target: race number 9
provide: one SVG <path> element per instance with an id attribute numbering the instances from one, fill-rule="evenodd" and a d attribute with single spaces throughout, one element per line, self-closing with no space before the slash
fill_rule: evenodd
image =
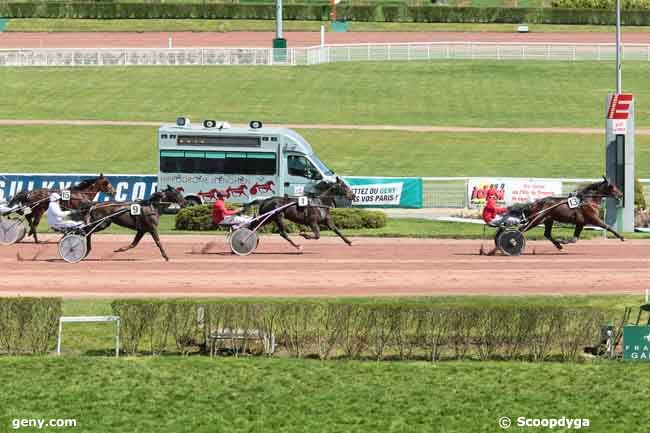
<path id="1" fill-rule="evenodd" d="M 568 203 L 568 207 L 572 209 L 578 208 L 580 205 L 580 200 L 578 197 L 572 196 L 574 197 L 569 197 L 567 203 Z"/>
<path id="2" fill-rule="evenodd" d="M 298 198 L 298 205 L 299 207 L 303 207 L 308 206 L 308 197 L 302 196 Z"/>
<path id="3" fill-rule="evenodd" d="M 67 201 L 69 201 L 71 197 L 71 194 L 69 190 L 64 190 L 63 192 L 62 190 L 61 196 L 62 200 Z"/>
<path id="4" fill-rule="evenodd" d="M 130 214 L 133 216 L 137 216 L 141 215 L 141 205 L 139 204 L 131 204 L 130 209 Z"/>

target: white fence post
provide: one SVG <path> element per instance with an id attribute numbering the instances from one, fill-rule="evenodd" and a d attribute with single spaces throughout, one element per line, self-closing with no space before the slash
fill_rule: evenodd
<path id="1" fill-rule="evenodd" d="M 572 47 L 572 60 L 575 61 L 576 59 L 576 47 L 574 44 Z"/>

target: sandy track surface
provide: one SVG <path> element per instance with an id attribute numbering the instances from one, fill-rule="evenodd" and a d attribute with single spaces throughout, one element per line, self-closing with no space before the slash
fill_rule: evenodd
<path id="1" fill-rule="evenodd" d="M 642 293 L 648 287 L 647 270 L 650 265 L 650 242 L 604 240 L 584 241 L 558 252 L 547 242 L 530 242 L 523 257 L 479 256 L 480 241 L 367 238 L 354 239 L 353 247 L 347 247 L 339 239 L 327 238 L 316 241 L 302 241 L 305 250 L 299 255 L 281 237 L 264 236 L 256 253 L 247 257 L 231 256 L 224 237 L 194 236 L 165 236 L 163 242 L 172 261 L 166 263 L 151 240 L 145 239 L 138 248 L 125 253 L 115 254 L 113 250 L 128 243 L 131 236 L 96 236 L 93 251 L 86 261 L 73 265 L 62 262 L 57 255 L 56 237 L 49 236 L 50 244 L 37 246 L 29 243 L 0 248 L 0 295 L 119 296 L 363 296 L 463 294 L 548 294 Z"/>
<path id="2" fill-rule="evenodd" d="M 0 33 L 0 48 L 163 48 L 167 47 L 171 35 L 174 47 L 271 47 L 271 41 L 276 35 L 272 32 L 148 32 L 144 33 L 128 32 L 36 32 L 32 33 L 14 32 Z M 347 33 L 326 33 L 326 44 L 433 42 L 516 42 L 597 43 L 615 43 L 614 33 L 530 33 L 526 34 L 490 32 L 349 32 Z M 289 47 L 298 47 L 315 46 L 320 44 L 320 32 L 284 32 Z M 623 43 L 650 43 L 650 33 L 630 32 L 623 34 Z"/>

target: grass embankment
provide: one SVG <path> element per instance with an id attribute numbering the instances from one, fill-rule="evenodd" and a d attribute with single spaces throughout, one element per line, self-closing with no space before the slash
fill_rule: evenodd
<path id="1" fill-rule="evenodd" d="M 58 419 L 77 419 L 77 427 L 62 431 L 102 432 L 148 431 L 169 432 L 417 432 L 430 431 L 491 433 L 499 430 L 497 422 L 501 416 L 537 418 L 586 418 L 590 420 L 589 432 L 640 432 L 637 414 L 646 409 L 645 401 L 627 385 L 633 379 L 636 391 L 650 387 L 645 365 L 610 363 L 595 364 L 469 363 L 454 362 L 439 364 L 419 362 L 390 363 L 260 359 L 158 358 L 103 359 L 63 358 L 0 358 L 4 392 L 0 393 L 0 424 L 9 431 L 15 418 Z"/>
<path id="2" fill-rule="evenodd" d="M 172 31 L 222 32 L 243 31 L 275 31 L 275 20 L 212 20 L 190 19 L 152 19 L 146 20 L 128 19 L 103 20 L 99 19 L 11 19 L 4 31 L 11 32 L 149 32 Z M 397 23 L 375 22 L 350 22 L 347 30 L 351 32 L 493 32 L 514 33 L 517 28 L 517 24 L 478 24 L 456 23 Z M 583 32 L 614 33 L 614 26 L 531 24 L 528 31 L 535 33 L 562 32 Z M 332 31 L 330 22 L 286 20 L 282 23 L 284 31 L 296 31 L 319 32 L 321 24 L 325 25 L 327 32 Z M 625 26 L 622 32 L 647 32 L 650 28 L 641 26 Z M 291 47 L 291 37 L 289 43 Z"/>
<path id="3" fill-rule="evenodd" d="M 597 178 L 603 174 L 604 160 L 604 139 L 602 135 L 490 133 L 419 133 L 415 132 L 328 130 L 300 129 L 300 133 L 312 144 L 316 152 L 333 170 L 342 175 L 373 176 L 482 176 Z M 155 174 L 158 168 L 156 133 L 156 127 L 119 126 L 104 127 L 88 126 L 3 126 L 0 142 L 4 157 L 0 161 L 0 172 L 58 172 Z M 637 177 L 650 178 L 650 136 L 636 136 Z"/>
<path id="4" fill-rule="evenodd" d="M 611 69 L 603 62 L 432 61 L 428 62 L 367 62 L 323 65 L 316 67 L 239 67 L 235 69 L 216 67 L 168 67 L 162 75 L 160 67 L 102 68 L 1 68 L 0 73 L 5 104 L 0 104 L 0 118 L 21 119 L 87 119 L 172 121 L 181 114 L 199 120 L 207 117 L 246 123 L 252 119 L 281 123 L 371 124 L 527 127 L 603 127 L 604 96 L 612 89 Z M 644 103 L 650 71 L 645 62 L 627 62 L 623 73 L 627 91 L 637 95 L 637 127 L 650 126 L 650 107 Z"/>

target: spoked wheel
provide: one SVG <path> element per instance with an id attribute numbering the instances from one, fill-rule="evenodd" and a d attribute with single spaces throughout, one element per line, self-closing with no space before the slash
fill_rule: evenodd
<path id="1" fill-rule="evenodd" d="M 252 253 L 258 245 L 258 240 L 257 233 L 247 228 L 239 228 L 233 232 L 230 238 L 230 246 L 233 253 L 242 256 L 246 256 Z"/>
<path id="2" fill-rule="evenodd" d="M 88 252 L 86 238 L 83 236 L 76 234 L 66 234 L 61 240 L 58 246 L 59 254 L 63 260 L 69 263 L 78 263 L 86 256 Z"/>
<path id="3" fill-rule="evenodd" d="M 504 255 L 511 256 L 516 256 L 521 255 L 525 247 L 525 238 L 523 233 L 517 229 L 503 230 L 496 238 L 496 244 L 498 248 Z"/>
<path id="4" fill-rule="evenodd" d="M 22 240 L 24 238 L 26 233 L 26 229 L 23 223 L 20 219 L 14 219 L 0 218 L 0 244 L 5 245 L 11 245 Z"/>

